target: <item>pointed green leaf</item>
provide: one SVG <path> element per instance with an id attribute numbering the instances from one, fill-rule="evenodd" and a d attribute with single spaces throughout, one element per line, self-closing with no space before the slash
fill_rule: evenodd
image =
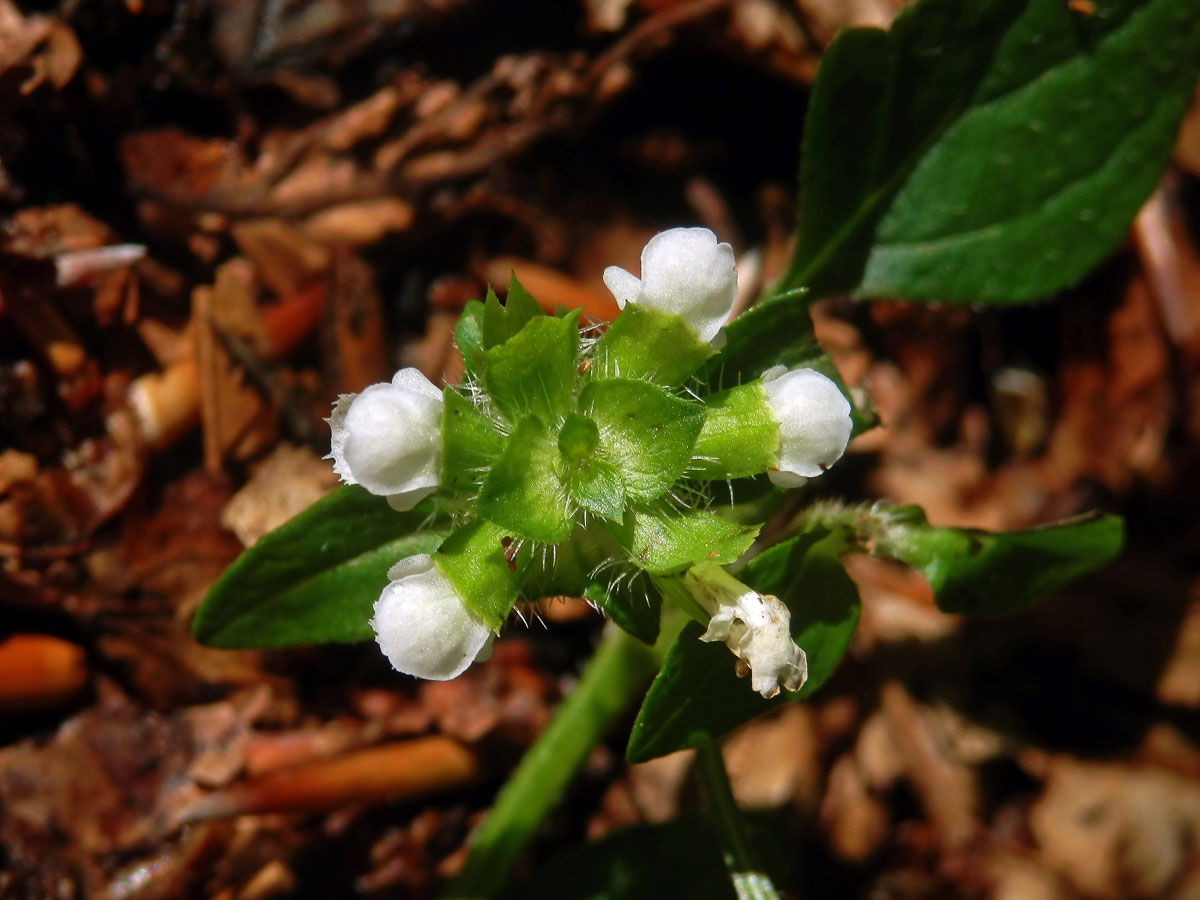
<path id="1" fill-rule="evenodd" d="M 476 377 L 484 349 L 483 334 L 483 320 L 486 306 L 478 300 L 471 300 L 466 303 L 454 330 L 454 339 L 462 360 L 466 377 L 471 380 Z M 489 286 L 488 293 L 489 297 L 495 297 Z"/>
<path id="2" fill-rule="evenodd" d="M 497 409 L 511 422 L 515 423 L 527 416 L 536 416 L 549 425 L 554 425 L 569 412 L 577 373 L 576 357 L 578 346 L 578 310 L 563 318 L 543 316 L 529 320 L 522 330 L 502 344 L 487 351 L 484 357 L 484 382 Z"/>
<path id="3" fill-rule="evenodd" d="M 930 526 L 916 506 L 875 510 L 883 521 L 884 534 L 875 543 L 875 553 L 904 561 L 921 571 L 932 587 L 939 607 L 945 612 L 992 616 L 1016 613 L 1049 596 L 1074 579 L 1109 562 L 1120 553 L 1123 542 L 1123 523 L 1119 517 L 1108 515 L 1087 516 L 1049 526 L 1014 532 L 995 532 Z"/>
<path id="4" fill-rule="evenodd" d="M 566 487 L 560 473 L 561 463 L 558 449 L 540 420 L 532 416 L 522 420 L 514 430 L 503 455 L 488 474 L 476 504 L 479 513 L 524 538 L 552 543 L 564 540 L 571 534 L 574 524 Z"/>
<path id="5" fill-rule="evenodd" d="M 468 607 L 494 630 L 499 629 L 520 592 L 523 579 L 532 558 L 530 548 L 522 548 L 511 532 L 492 522 L 478 519 L 458 529 L 445 539 L 434 555 L 435 563 L 463 598 Z"/>
<path id="6" fill-rule="evenodd" d="M 199 642 L 220 647 L 272 647 L 329 642 L 354 642 L 372 638 L 369 622 L 374 604 L 387 582 L 387 570 L 402 558 L 435 550 L 442 536 L 421 529 L 433 525 L 432 505 L 428 501 L 403 514 L 392 510 L 383 498 L 371 495 L 358 486 L 344 486 L 263 537 L 240 556 L 211 588 L 193 619 L 192 632 Z"/>
<path id="7" fill-rule="evenodd" d="M 864 398 L 857 398 L 846 386 L 833 362 L 816 341 L 806 303 L 798 296 L 785 295 L 773 298 L 757 305 L 739 316 L 725 328 L 726 344 L 698 375 L 709 393 L 748 383 L 770 368 L 781 364 L 789 368 L 813 368 L 833 380 L 851 403 L 855 435 L 877 425 L 877 417 Z"/>
<path id="8" fill-rule="evenodd" d="M 692 509 L 679 509 L 664 501 L 640 506 L 629 507 L 621 523 L 606 523 L 613 537 L 643 569 L 652 574 L 667 574 L 680 571 L 698 562 L 728 563 L 737 559 L 753 542 L 759 531 L 758 526 L 737 524 L 708 512 Z"/>
<path id="9" fill-rule="evenodd" d="M 442 447 L 440 485 L 443 489 L 473 491 L 481 484 L 482 480 L 504 451 L 505 440 L 490 421 L 472 405 L 468 399 L 447 386 L 443 392 Z"/>
<path id="10" fill-rule="evenodd" d="M 715 353 L 710 344 L 700 340 L 695 330 L 679 316 L 629 303 L 614 320 L 595 347 L 592 359 L 594 373 L 600 378 L 623 378 L 647 380 L 669 387 L 679 386 Z"/>
<path id="11" fill-rule="evenodd" d="M 620 470 L 626 494 L 633 498 L 647 500 L 661 496 L 680 478 L 690 462 L 692 447 L 702 427 L 705 413 L 701 404 L 668 395 L 660 388 L 645 382 L 616 379 L 590 382 L 580 394 L 579 409 L 599 425 L 603 456 Z"/>
<path id="12" fill-rule="evenodd" d="M 496 295 L 489 285 L 482 322 L 483 349 L 488 350 L 504 343 L 521 331 L 525 324 L 531 320 L 546 315 L 541 307 L 519 283 L 514 274 L 511 279 L 505 304 L 501 305 Z"/>
<path id="13" fill-rule="evenodd" d="M 701 479 L 730 479 L 747 477 L 763 473 L 777 466 L 776 451 L 780 441 L 780 429 L 767 402 L 765 393 L 758 380 L 704 397 L 707 416 L 692 452 L 693 456 L 688 472 L 689 476 Z"/>
<path id="14" fill-rule="evenodd" d="M 619 522 L 624 515 L 625 495 L 624 487 L 619 470 L 612 464 L 600 459 L 590 459 L 567 469 L 566 476 L 568 491 L 576 504 L 601 518 Z"/>
<path id="15" fill-rule="evenodd" d="M 791 611 L 791 634 L 807 656 L 809 677 L 800 690 L 767 700 L 751 690 L 749 680 L 736 677 L 735 658 L 723 643 L 705 643 L 698 639 L 705 629 L 693 622 L 686 626 L 668 653 L 662 669 L 650 688 L 632 730 L 627 752 L 630 761 L 640 762 L 717 738 L 734 728 L 789 701 L 810 695 L 828 679 L 849 647 L 861 609 L 856 589 L 838 559 L 844 538 L 821 531 L 796 536 L 763 552 L 738 573 L 738 578 L 758 592 L 777 595 Z"/>
<path id="16" fill-rule="evenodd" d="M 971 302 L 1018 302 L 1042 297 L 1082 277 L 1119 241 L 1134 213 L 1160 178 L 1193 89 L 1200 60 L 1200 20 L 1193 0 L 1098 0 L 1093 11 L 1077 10 L 1058 0 L 925 0 L 904 10 L 888 32 L 857 28 L 842 32 L 823 57 L 808 109 L 802 150 L 800 231 L 794 258 L 780 288 L 810 287 L 817 295 L 850 290 L 864 296 Z"/>
<path id="17" fill-rule="evenodd" d="M 520 284 L 514 272 L 510 276 L 510 280 L 507 290 L 505 305 L 510 314 L 517 313 L 525 320 L 546 314 L 544 310 L 534 297 Z"/>

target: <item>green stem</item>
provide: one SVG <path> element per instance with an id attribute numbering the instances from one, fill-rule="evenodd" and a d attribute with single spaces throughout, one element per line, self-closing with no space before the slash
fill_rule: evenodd
<path id="1" fill-rule="evenodd" d="M 495 895 L 578 769 L 612 724 L 644 688 L 660 664 L 661 652 L 675 636 L 666 628 L 655 649 L 646 646 L 609 623 L 597 649 L 573 691 L 568 695 L 496 798 L 495 804 L 473 837 L 465 866 L 444 891 L 443 900 L 484 900 Z"/>
<path id="2" fill-rule="evenodd" d="M 732 791 L 719 746 L 716 742 L 710 741 L 697 746 L 697 770 L 704 792 L 711 818 L 718 831 L 728 869 L 738 900 L 780 900 L 770 878 L 763 870 L 752 847 Z"/>

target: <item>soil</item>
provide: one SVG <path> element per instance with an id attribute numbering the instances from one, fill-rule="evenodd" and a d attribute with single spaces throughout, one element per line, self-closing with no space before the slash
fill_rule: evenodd
<path id="1" fill-rule="evenodd" d="M 210 584 L 246 545 L 332 489 L 325 418 L 333 400 L 412 364 L 438 383 L 462 375 L 450 332 L 463 304 L 514 273 L 542 303 L 616 312 L 600 274 L 611 263 L 635 270 L 644 241 L 663 227 L 701 223 L 735 246 L 748 303 L 782 269 L 791 241 L 799 133 L 816 64 L 839 26 L 889 22 L 894 0 L 539 0 L 517 5 L 465 0 L 251 0 L 139 0 L 18 4 L 0 3 L 0 518 L 0 899 L 431 897 L 462 862 L 470 829 L 576 677 L 603 623 L 582 601 L 554 601 L 532 612 L 547 626 L 508 623 L 491 658 L 451 683 L 420 683 L 392 672 L 373 645 L 242 652 L 207 649 L 190 638 L 189 619 Z M 849 656 L 818 695 L 731 735 L 724 751 L 742 805 L 783 813 L 788 897 L 1194 898 L 1200 896 L 1200 441 L 1200 111 L 1186 120 L 1172 167 L 1112 257 L 1087 280 L 1042 304 L 999 310 L 826 299 L 813 307 L 818 334 L 849 383 L 867 390 L 884 424 L 858 438 L 810 496 L 922 504 L 932 523 L 1013 530 L 1100 508 L 1126 516 L 1129 548 L 1119 561 L 1026 615 L 980 622 L 940 615 L 921 577 L 889 563 L 854 560 L 864 616 Z M 524 874 L 565 846 L 699 807 L 688 753 L 630 767 L 617 733 L 592 758 L 521 867 Z"/>

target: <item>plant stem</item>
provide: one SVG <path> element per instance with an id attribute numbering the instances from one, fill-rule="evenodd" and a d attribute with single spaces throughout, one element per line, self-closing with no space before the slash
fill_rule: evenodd
<path id="1" fill-rule="evenodd" d="M 710 741 L 697 746 L 697 769 L 712 820 L 717 829 L 730 875 L 738 900 L 780 900 L 770 878 L 757 861 L 732 791 L 719 746 L 716 742 Z"/>
<path id="2" fill-rule="evenodd" d="M 584 670 L 574 690 L 565 698 L 549 724 L 523 757 L 521 763 L 499 793 L 493 807 L 473 837 L 466 864 L 444 891 L 443 900 L 484 900 L 497 893 L 521 855 L 577 770 L 617 717 L 631 704 L 659 666 L 661 654 L 675 636 L 666 626 L 656 648 L 647 647 L 612 624 L 607 626 L 596 652 Z"/>

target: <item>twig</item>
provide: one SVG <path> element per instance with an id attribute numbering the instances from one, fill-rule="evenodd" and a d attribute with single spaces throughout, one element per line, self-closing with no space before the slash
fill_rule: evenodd
<path id="1" fill-rule="evenodd" d="M 263 776 L 237 783 L 223 790 L 206 795 L 182 810 L 172 824 L 181 825 L 214 819 L 271 812 L 309 812 L 330 809 L 350 803 L 375 800 L 408 798 L 464 785 L 476 779 L 479 767 L 475 753 L 455 740 L 439 735 L 387 744 L 349 753 L 332 759 L 315 761 L 284 768 Z"/>
<path id="2" fill-rule="evenodd" d="M 30 634 L 17 634 L 0 643 L 0 710 L 19 711 L 48 708 L 60 704 L 78 693 L 87 682 L 88 672 L 84 652 L 80 647 L 63 640 L 46 635 Z"/>

